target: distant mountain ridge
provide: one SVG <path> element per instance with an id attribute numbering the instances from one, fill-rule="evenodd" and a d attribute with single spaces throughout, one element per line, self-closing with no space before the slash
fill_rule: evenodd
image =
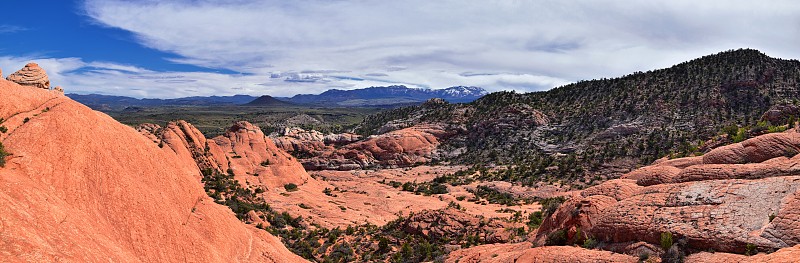
<path id="1" fill-rule="evenodd" d="M 277 101 L 283 101 L 292 104 L 301 104 L 313 106 L 364 107 L 387 107 L 408 106 L 418 104 L 432 98 L 441 98 L 452 103 L 462 103 L 471 102 L 489 93 L 481 87 L 475 87 L 457 86 L 439 90 L 410 88 L 400 85 L 383 87 L 373 87 L 351 90 L 344 90 L 332 89 L 317 95 L 309 94 L 301 94 L 290 97 L 268 97 L 275 100 L 267 104 L 278 105 Z M 120 110 L 130 107 L 177 106 L 217 106 L 246 105 L 254 106 L 261 103 L 250 103 L 264 96 L 259 97 L 247 95 L 219 96 L 198 96 L 170 99 L 153 99 L 149 98 L 139 99 L 131 97 L 95 94 L 84 95 L 78 94 L 66 94 L 72 99 L 97 110 Z"/>
<path id="2" fill-rule="evenodd" d="M 278 107 L 293 106 L 294 104 L 285 101 L 279 100 L 271 96 L 267 95 L 263 95 L 263 96 L 257 98 L 243 105 L 246 106 L 257 106 Z"/>
<path id="3" fill-rule="evenodd" d="M 120 110 L 128 107 L 167 106 L 201 106 L 224 105 L 239 105 L 248 103 L 256 99 L 257 97 L 246 95 L 220 96 L 212 96 L 206 97 L 198 96 L 170 99 L 139 99 L 131 97 L 94 94 L 85 95 L 75 94 L 65 94 L 72 99 L 97 110 Z"/>
<path id="4" fill-rule="evenodd" d="M 444 89 L 427 89 L 409 88 L 403 85 L 394 85 L 383 87 L 373 87 L 350 90 L 346 90 L 332 89 L 317 95 L 307 94 L 302 94 L 296 95 L 290 98 L 281 98 L 287 101 L 299 104 L 324 105 L 334 105 L 347 107 L 370 106 L 385 106 L 405 104 L 418 104 L 432 98 L 441 98 L 452 103 L 462 103 L 471 102 L 489 93 L 482 88 L 478 87 L 457 86 Z"/>

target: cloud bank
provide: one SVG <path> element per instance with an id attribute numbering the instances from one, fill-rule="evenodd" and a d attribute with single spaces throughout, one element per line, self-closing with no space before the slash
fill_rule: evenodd
<path id="1" fill-rule="evenodd" d="M 458 85 L 481 86 L 491 91 L 504 90 L 531 91 L 544 90 L 578 80 L 617 76 L 636 71 L 667 67 L 696 57 L 734 48 L 756 48 L 772 56 L 787 58 L 800 58 L 795 43 L 800 43 L 800 6 L 792 1 L 772 1 L 768 4 L 749 1 L 621 1 L 429 0 L 386 1 L 314 0 L 283 1 L 261 0 L 212 1 L 208 0 L 89 0 L 84 3 L 85 15 L 98 25 L 132 32 L 143 46 L 174 54 L 178 58 L 164 58 L 173 62 L 238 72 L 234 74 L 198 72 L 156 72 L 135 66 L 83 61 L 79 58 L 45 58 L 40 64 L 52 64 L 58 80 L 84 93 L 98 92 L 145 97 L 168 97 L 198 95 L 265 94 L 285 96 L 301 93 L 316 93 L 331 88 L 347 89 L 378 85 L 403 84 L 415 87 L 442 88 Z M 16 63 L 27 58 L 5 57 L 4 61 Z"/>

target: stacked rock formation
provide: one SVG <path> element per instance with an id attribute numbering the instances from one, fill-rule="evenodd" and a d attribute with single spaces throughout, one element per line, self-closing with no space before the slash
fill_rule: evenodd
<path id="1" fill-rule="evenodd" d="M 8 80 L 24 86 L 31 86 L 44 89 L 50 89 L 50 82 L 46 73 L 38 64 L 34 63 L 28 63 L 27 65 L 18 71 L 8 76 L 7 79 Z"/>

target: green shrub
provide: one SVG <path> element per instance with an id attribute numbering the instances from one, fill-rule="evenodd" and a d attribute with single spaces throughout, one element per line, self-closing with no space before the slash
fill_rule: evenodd
<path id="1" fill-rule="evenodd" d="M 544 214 L 542 218 L 546 218 L 553 214 L 558 208 L 562 203 L 566 201 L 566 197 L 560 196 L 558 197 L 546 198 L 539 201 L 539 202 L 542 206 L 542 210 Z"/>
<path id="2" fill-rule="evenodd" d="M 546 245 L 551 246 L 561 246 L 566 245 L 567 241 L 566 232 L 565 230 L 560 230 L 552 232 L 551 233 L 547 235 L 546 241 Z"/>
<path id="3" fill-rule="evenodd" d="M 661 246 L 665 251 L 672 247 L 673 243 L 673 234 L 672 236 L 671 232 L 663 232 L 662 234 L 661 232 L 661 236 L 660 240 Z"/>
<path id="4" fill-rule="evenodd" d="M 650 257 L 650 254 L 646 252 L 643 252 L 639 254 L 639 262 L 643 262 L 647 261 Z"/>
<path id="5" fill-rule="evenodd" d="M 543 212 L 539 211 L 535 211 L 537 212 L 532 213 L 528 216 L 528 220 L 529 220 L 527 224 L 530 229 L 534 229 L 539 227 L 543 221 Z"/>
<path id="6" fill-rule="evenodd" d="M 296 191 L 298 190 L 298 186 L 296 184 L 292 183 L 289 183 L 284 185 L 285 190 L 291 192 Z"/>
<path id="7" fill-rule="evenodd" d="M 592 238 L 589 238 L 585 240 L 582 246 L 583 248 L 592 249 L 598 246 L 598 241 Z"/>
<path id="8" fill-rule="evenodd" d="M 4 167 L 6 163 L 5 158 L 7 156 L 11 154 L 7 152 L 6 152 L 2 143 L 0 141 L 0 167 Z"/>
<path id="9" fill-rule="evenodd" d="M 754 255 L 758 253 L 756 246 L 753 244 L 749 244 L 749 242 L 746 246 L 746 248 L 745 255 L 749 256 Z"/>

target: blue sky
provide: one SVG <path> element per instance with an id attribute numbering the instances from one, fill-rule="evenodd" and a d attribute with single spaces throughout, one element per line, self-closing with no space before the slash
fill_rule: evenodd
<path id="1" fill-rule="evenodd" d="M 36 1 L 4 0 L 4 15 L 0 22 L 0 66 L 6 76 L 29 61 L 35 61 L 47 70 L 53 84 L 63 86 L 67 92 L 167 98 L 175 97 L 240 94 L 286 96 L 302 93 L 318 93 L 330 88 L 347 89 L 396 84 L 425 88 L 444 88 L 457 85 L 481 86 L 491 91 L 504 90 L 531 91 L 544 90 L 578 80 L 617 76 L 636 71 L 667 67 L 696 57 L 736 48 L 756 48 L 772 56 L 793 59 L 800 58 L 796 43 L 800 43 L 800 7 L 795 1 L 769 1 L 770 5 L 749 1 L 640 1 L 428 0 L 387 1 L 367 0 L 315 0 L 293 1 L 259 0 L 216 1 L 206 0 L 130 0 Z"/>

